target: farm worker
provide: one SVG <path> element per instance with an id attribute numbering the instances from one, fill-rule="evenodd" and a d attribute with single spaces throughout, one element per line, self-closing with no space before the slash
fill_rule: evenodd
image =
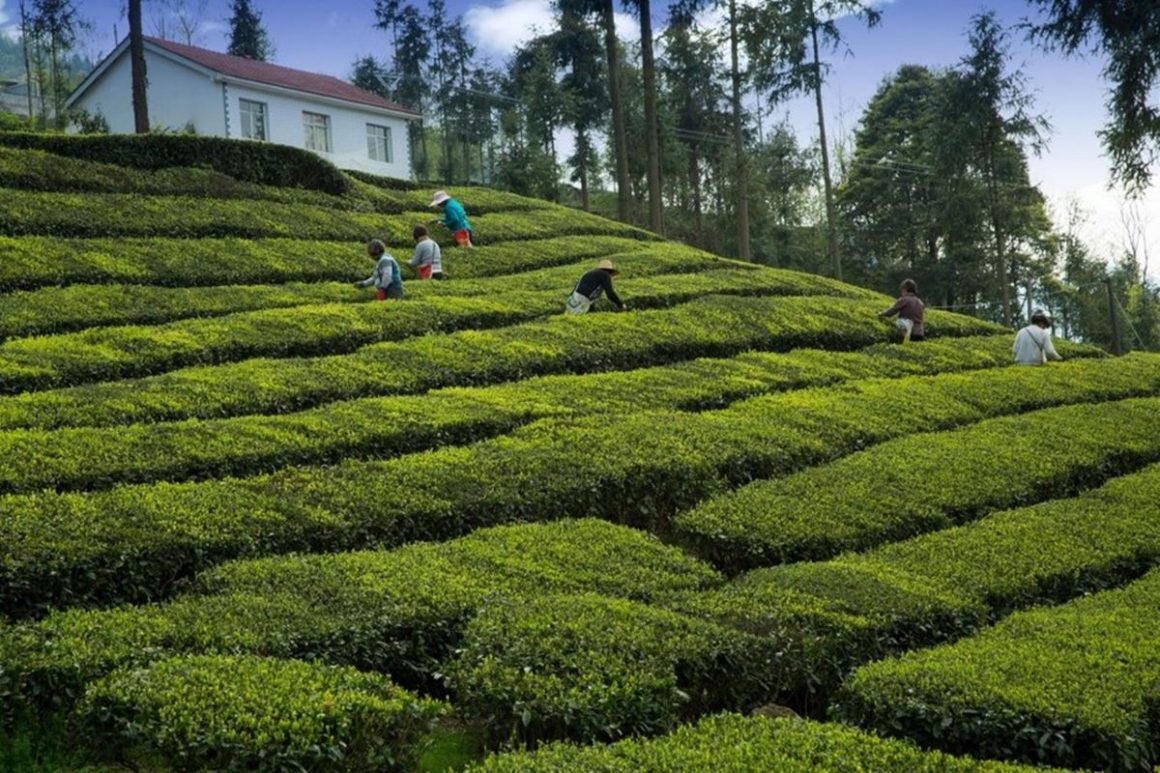
<path id="1" fill-rule="evenodd" d="M 444 280 L 441 263 L 441 250 L 437 242 L 429 237 L 427 227 L 420 225 L 413 228 L 413 237 L 416 243 L 413 257 L 407 264 L 416 269 L 417 275 L 420 280 L 431 279 Z"/>
<path id="2" fill-rule="evenodd" d="M 900 298 L 888 309 L 878 314 L 881 319 L 897 315 L 896 325 L 903 334 L 903 342 L 924 340 L 924 327 L 923 322 L 924 304 L 917 296 L 917 283 L 912 279 L 905 279 L 900 285 Z"/>
<path id="3" fill-rule="evenodd" d="M 1036 310 L 1031 317 L 1031 323 L 1017 332 L 1013 347 L 1014 362 L 1023 365 L 1044 365 L 1049 359 L 1063 360 L 1054 348 L 1049 330 L 1051 323 L 1050 317 L 1041 310 Z"/>
<path id="4" fill-rule="evenodd" d="M 376 261 L 374 272 L 368 279 L 353 283 L 355 287 L 361 288 L 373 285 L 377 288 L 377 296 L 380 301 L 388 299 L 399 300 L 404 297 L 403 285 L 399 264 L 386 250 L 384 243 L 378 239 L 374 239 L 367 243 L 368 256 Z"/>
<path id="5" fill-rule="evenodd" d="M 572 314 L 587 313 L 602 293 L 607 293 L 608 297 L 618 312 L 627 310 L 625 306 L 615 291 L 612 284 L 612 277 L 620 273 L 609 260 L 605 259 L 600 262 L 597 267 L 585 273 L 578 282 L 566 303 L 566 313 Z"/>
<path id="6" fill-rule="evenodd" d="M 443 214 L 442 218 L 437 221 L 446 227 L 452 234 L 458 246 L 469 248 L 473 246 L 472 242 L 473 232 L 472 227 L 462 204 L 448 195 L 445 191 L 436 191 L 430 206 L 438 208 Z"/>

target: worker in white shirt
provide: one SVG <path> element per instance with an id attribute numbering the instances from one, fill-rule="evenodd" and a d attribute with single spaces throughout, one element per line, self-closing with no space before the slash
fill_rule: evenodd
<path id="1" fill-rule="evenodd" d="M 1016 364 L 1029 365 L 1044 365 L 1049 359 L 1058 360 L 1063 360 L 1053 346 L 1049 329 L 1051 325 L 1051 319 L 1046 313 L 1040 310 L 1032 315 L 1030 324 L 1019 330 L 1015 338 L 1013 349 L 1014 360 Z"/>

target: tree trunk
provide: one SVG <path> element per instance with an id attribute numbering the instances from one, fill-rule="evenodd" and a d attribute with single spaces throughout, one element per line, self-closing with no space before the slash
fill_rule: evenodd
<path id="1" fill-rule="evenodd" d="M 663 234 L 663 208 L 657 106 L 656 76 L 651 23 L 650 0 L 638 0 L 639 4 L 641 38 L 642 70 L 645 104 L 645 117 L 647 141 L 648 170 L 649 218 L 651 230 L 658 234 Z"/>
<path id="2" fill-rule="evenodd" d="M 618 219 L 623 222 L 631 222 L 631 191 L 629 173 L 626 129 L 620 87 L 620 73 L 618 45 L 615 28 L 614 6 L 612 0 L 605 0 L 601 10 L 601 14 L 605 35 L 606 55 L 609 77 L 609 90 L 612 118 L 612 130 L 615 160 L 618 198 Z"/>
<path id="3" fill-rule="evenodd" d="M 736 17 L 736 0 L 730 0 L 729 7 L 732 95 L 732 106 L 734 129 L 734 147 L 738 193 L 738 259 L 747 261 L 751 260 L 749 212 L 748 170 L 745 155 L 741 101 L 741 82 L 739 65 L 738 40 Z"/>
<path id="4" fill-rule="evenodd" d="M 1012 323 L 1011 311 L 1010 286 L 1006 253 L 1005 235 L 1001 221 L 999 196 L 995 170 L 994 151 L 993 146 L 988 146 L 986 156 L 986 173 L 990 197 L 991 219 L 995 242 L 998 277 L 1001 287 L 1002 318 L 1003 324 L 1009 327 Z"/>
<path id="5" fill-rule="evenodd" d="M 694 235 L 695 246 L 705 249 L 704 224 L 702 205 L 701 176 L 699 155 L 697 144 L 691 146 L 689 173 L 689 179 L 692 196 L 692 203 Z"/>
<path id="6" fill-rule="evenodd" d="M 149 132 L 149 122 L 147 100 L 147 77 L 144 53 L 141 13 L 141 0 L 129 0 L 130 53 L 131 63 L 132 98 L 136 134 L 145 134 Z"/>
<path id="7" fill-rule="evenodd" d="M 821 76 L 817 28 L 817 24 L 813 23 L 811 31 L 815 78 L 814 88 L 819 132 L 829 244 L 833 275 L 837 280 L 842 280 L 842 270 L 835 216 L 832 181 L 830 174 L 828 141 L 826 133 L 821 88 Z"/>
<path id="8" fill-rule="evenodd" d="M 34 111 L 32 87 L 32 72 L 31 59 L 29 45 L 29 33 L 26 9 L 25 0 L 20 0 L 19 5 L 19 10 L 21 21 L 21 31 L 23 54 L 26 76 L 26 81 L 28 113 L 29 120 L 32 118 Z"/>

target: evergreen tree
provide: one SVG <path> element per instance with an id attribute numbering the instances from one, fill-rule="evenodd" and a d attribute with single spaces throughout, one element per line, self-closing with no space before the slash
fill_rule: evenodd
<path id="1" fill-rule="evenodd" d="M 228 54 L 265 62 L 274 55 L 267 32 L 262 26 L 260 13 L 253 9 L 249 0 L 232 0 L 231 7 L 232 15 L 228 22 L 230 30 L 230 40 L 227 50 Z"/>
<path id="2" fill-rule="evenodd" d="M 560 31 L 556 36 L 556 52 L 559 62 L 567 71 L 559 84 L 563 93 L 565 118 L 575 133 L 574 151 L 566 161 L 572 169 L 571 181 L 580 183 L 582 208 L 588 212 L 591 208 L 589 190 L 598 162 L 593 134 L 599 129 L 608 110 L 607 77 L 603 70 L 602 46 L 596 32 L 582 16 L 566 11 L 562 14 Z"/>
<path id="3" fill-rule="evenodd" d="M 392 95 L 386 85 L 391 74 L 382 63 L 370 56 L 364 56 L 357 59 L 352 66 L 352 71 L 349 81 L 354 85 L 365 90 L 379 95 L 386 99 L 392 99 Z"/>
<path id="4" fill-rule="evenodd" d="M 420 11 L 414 5 L 407 5 L 400 11 L 398 19 L 399 37 L 395 55 L 396 72 L 399 78 L 395 98 L 401 104 L 423 115 L 430 95 L 429 82 L 424 73 L 430 50 L 430 34 Z M 432 171 L 424 122 L 421 117 L 419 121 L 408 123 L 408 134 L 414 173 L 420 179 L 428 179 Z"/>

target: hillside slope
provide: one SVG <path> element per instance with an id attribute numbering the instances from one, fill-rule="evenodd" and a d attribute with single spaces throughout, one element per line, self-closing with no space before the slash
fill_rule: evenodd
<path id="1" fill-rule="evenodd" d="M 975 651 L 1039 639 L 1013 630 L 1024 608 L 1096 593 L 1109 626 L 1120 603 L 1137 610 L 1160 558 L 1160 513 L 1154 505 L 1160 458 L 1160 356 L 1103 357 L 1097 349 L 1060 343 L 1065 362 L 1043 369 L 1009 368 L 1011 332 L 970 317 L 931 311 L 928 341 L 901 346 L 876 314 L 890 299 L 830 279 L 729 261 L 599 217 L 481 188 L 453 189 L 474 217 L 478 248 L 443 247 L 448 282 L 406 282 L 406 300 L 382 304 L 350 283 L 371 273 L 363 242 L 381 237 L 397 257 L 408 258 L 411 226 L 432 219 L 427 190 L 338 172 L 281 151 L 166 137 L 156 146 L 185 165 L 133 168 L 132 140 L 51 139 L 0 137 L 0 636 L 0 768 L 130 764 L 184 768 L 410 769 L 456 742 L 474 752 L 560 740 L 588 744 L 660 734 L 656 741 L 496 755 L 490 769 L 638 770 L 646 758 L 672 769 L 707 770 L 728 750 L 737 765 L 824 767 L 828 758 L 913 769 L 1007 769 L 921 750 L 838 725 L 702 716 L 778 703 L 819 719 L 835 706 L 846 721 L 960 754 L 1129 770 L 1160 762 L 1153 692 L 1112 707 L 1116 691 L 1022 699 L 933 653 L 924 662 L 962 690 L 941 689 L 910 706 L 916 668 L 869 663 L 934 644 Z M 615 285 L 633 311 L 564 317 L 562 302 L 582 272 L 607 257 L 622 270 Z M 1140 684 L 1160 684 L 1154 631 L 1132 638 L 1087 630 L 1087 640 L 1119 648 Z M 1066 659 L 1043 672 L 1066 692 Z"/>

